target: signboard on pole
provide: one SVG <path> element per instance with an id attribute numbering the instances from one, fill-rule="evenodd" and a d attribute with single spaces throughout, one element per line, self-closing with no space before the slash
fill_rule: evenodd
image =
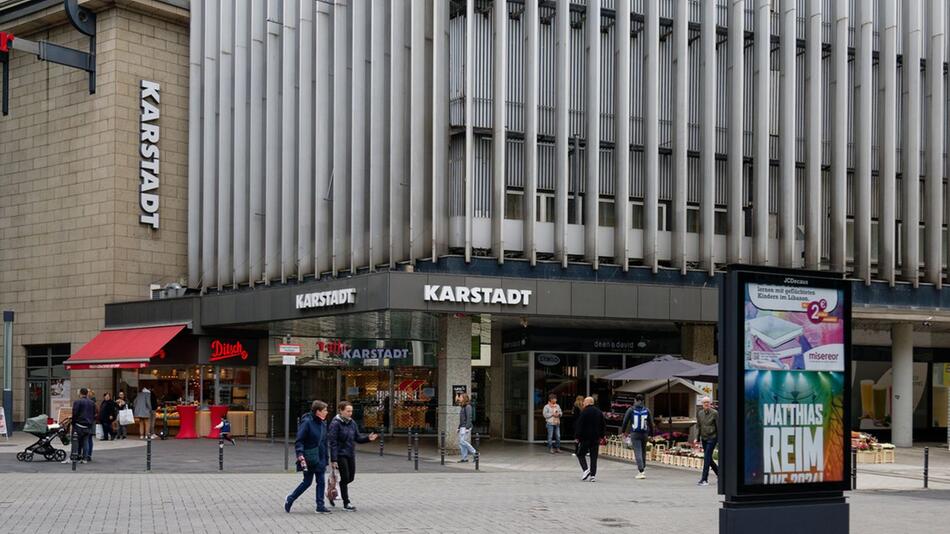
<path id="1" fill-rule="evenodd" d="M 790 499 L 818 495 L 842 500 L 841 492 L 850 488 L 851 320 L 851 283 L 830 273 L 737 267 L 726 275 L 720 298 L 720 326 L 723 333 L 720 361 L 724 429 L 720 430 L 723 479 L 720 488 L 729 503 L 752 495 L 783 506 Z"/>
<path id="2" fill-rule="evenodd" d="M 292 355 L 284 355 L 282 358 L 282 364 L 286 366 L 295 366 L 296 364 L 297 357 Z"/>
<path id="3" fill-rule="evenodd" d="M 278 354 L 285 355 L 292 355 L 296 356 L 301 354 L 301 345 L 297 344 L 286 344 L 282 343 L 277 346 L 278 350 Z"/>

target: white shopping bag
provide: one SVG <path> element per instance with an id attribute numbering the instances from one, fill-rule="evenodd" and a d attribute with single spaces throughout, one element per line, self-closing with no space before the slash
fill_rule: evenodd
<path id="1" fill-rule="evenodd" d="M 134 417 L 132 409 L 127 408 L 119 411 L 118 421 L 120 425 L 129 425 L 134 423 Z"/>
<path id="2" fill-rule="evenodd" d="M 101 424 L 96 424 L 95 431 L 95 437 L 100 440 L 103 439 L 104 434 L 103 432 L 103 428 Z"/>

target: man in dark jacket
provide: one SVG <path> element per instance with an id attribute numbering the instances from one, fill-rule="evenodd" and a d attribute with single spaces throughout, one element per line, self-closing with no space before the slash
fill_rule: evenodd
<path id="1" fill-rule="evenodd" d="M 702 399 L 702 409 L 698 410 L 697 417 L 698 434 L 702 444 L 704 452 L 704 460 L 701 480 L 697 484 L 701 486 L 708 486 L 708 474 L 710 467 L 718 478 L 718 467 L 716 463 L 713 459 L 713 453 L 716 447 L 718 435 L 718 412 L 711 407 L 711 399 L 707 396 Z"/>
<path id="2" fill-rule="evenodd" d="M 355 479 L 355 443 L 366 443 L 377 439 L 377 434 L 373 433 L 366 435 L 359 432 L 356 422 L 352 420 L 353 406 L 347 401 L 341 401 L 338 406 L 337 414 L 329 425 L 328 440 L 331 465 L 340 471 L 340 492 L 344 505 L 343 510 L 348 511 L 356 511 L 355 507 L 350 504 L 348 486 Z M 335 506 L 335 502 L 330 500 L 331 506 Z"/>
<path id="3" fill-rule="evenodd" d="M 74 401 L 72 408 L 72 423 L 75 429 L 77 443 L 74 446 L 74 451 L 78 446 L 78 452 L 74 453 L 81 463 L 91 462 L 92 440 L 95 435 L 96 407 L 94 403 L 88 398 L 88 390 L 85 388 L 80 388 L 80 398 Z"/>
<path id="4" fill-rule="evenodd" d="M 591 396 L 584 399 L 584 408 L 575 423 L 575 438 L 578 444 L 577 451 L 577 457 L 582 469 L 581 481 L 595 482 L 600 442 L 605 434 L 605 422 L 603 412 L 594 405 L 594 400 Z M 590 467 L 588 468 L 586 457 L 590 453 Z"/>
<path id="5" fill-rule="evenodd" d="M 326 488 L 325 469 L 329 462 L 326 418 L 328 414 L 328 406 L 324 401 L 316 400 L 311 404 L 311 412 L 304 416 L 298 426 L 295 448 L 297 460 L 297 470 L 303 472 L 303 480 L 291 494 L 286 497 L 284 508 L 289 513 L 294 502 L 301 495 L 312 485 L 315 477 L 317 482 L 316 499 L 316 511 L 323 514 L 331 512 L 325 507 L 324 496 Z"/>
<path id="6" fill-rule="evenodd" d="M 633 448 L 638 469 L 637 479 L 645 479 L 646 442 L 653 429 L 652 417 L 649 409 L 644 406 L 644 398 L 642 394 L 638 394 L 635 398 L 635 404 L 626 410 L 621 426 L 621 432 L 630 440 L 630 444 Z"/>
<path id="7" fill-rule="evenodd" d="M 113 430 L 113 423 L 115 422 L 117 414 L 117 405 L 112 399 L 111 394 L 107 392 L 103 394 L 103 400 L 100 406 L 99 413 L 99 421 L 103 429 L 103 441 L 107 441 L 115 438 L 115 433 Z"/>

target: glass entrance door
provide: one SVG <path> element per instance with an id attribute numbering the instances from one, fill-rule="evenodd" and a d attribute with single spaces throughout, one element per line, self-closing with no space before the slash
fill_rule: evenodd
<path id="1" fill-rule="evenodd" d="M 378 431 L 384 428 L 390 428 L 389 419 L 390 407 L 389 403 L 391 382 L 391 374 L 389 370 L 347 370 L 342 372 L 342 393 L 341 398 L 353 404 L 353 417 L 363 432 L 370 431 Z"/>
<path id="2" fill-rule="evenodd" d="M 28 382 L 28 396 L 27 417 L 30 418 L 38 416 L 42 414 L 49 414 L 48 405 L 49 393 L 48 388 L 49 382 L 46 380 L 32 380 Z"/>

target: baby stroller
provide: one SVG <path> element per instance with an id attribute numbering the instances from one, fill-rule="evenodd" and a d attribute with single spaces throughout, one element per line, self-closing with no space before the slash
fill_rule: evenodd
<path id="1" fill-rule="evenodd" d="M 67 455 L 65 450 L 55 448 L 52 444 L 53 440 L 57 438 L 65 445 L 69 445 L 69 432 L 72 420 L 66 419 L 61 425 L 51 421 L 46 414 L 25 420 L 23 431 L 37 437 L 37 441 L 15 456 L 18 461 L 32 462 L 34 455 L 42 456 L 48 461 L 56 461 L 61 462 L 66 459 Z"/>

